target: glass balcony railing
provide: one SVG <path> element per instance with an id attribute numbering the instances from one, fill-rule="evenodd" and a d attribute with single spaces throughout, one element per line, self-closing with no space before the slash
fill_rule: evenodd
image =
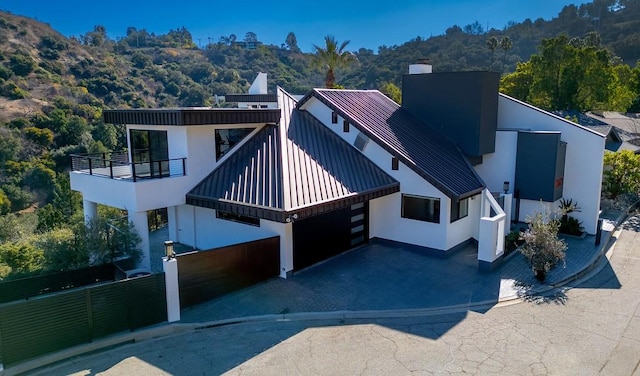
<path id="1" fill-rule="evenodd" d="M 118 153 L 78 154 L 71 154 L 73 171 L 84 173 L 91 175 L 114 179 L 136 181 L 141 180 L 156 179 L 186 175 L 186 158 L 179 158 L 160 160 L 151 160 L 133 163 L 129 161 L 128 153 Z"/>

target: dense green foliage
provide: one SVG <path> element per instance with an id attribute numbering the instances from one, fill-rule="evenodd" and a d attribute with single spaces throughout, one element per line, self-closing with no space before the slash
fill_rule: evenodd
<path id="1" fill-rule="evenodd" d="M 570 39 L 564 34 L 557 37 L 543 40 L 539 48 L 539 53 L 533 55 L 528 62 L 519 63 L 515 72 L 504 76 L 501 83 L 502 92 L 542 108 L 550 110 L 573 110 L 584 111 L 598 109 L 620 111 L 625 111 L 630 108 L 637 94 L 625 79 L 629 77 L 640 77 L 640 66 L 632 70 L 627 66 L 621 67 L 619 63 L 615 62 L 611 53 L 601 46 L 598 33 L 592 32 L 581 38 Z"/>
<path id="2" fill-rule="evenodd" d="M 625 193 L 636 194 L 640 191 L 640 157 L 629 150 L 625 150 L 613 153 L 609 152 L 604 155 L 604 163 L 605 167 L 603 173 L 603 193 L 610 198 L 614 199 Z"/>

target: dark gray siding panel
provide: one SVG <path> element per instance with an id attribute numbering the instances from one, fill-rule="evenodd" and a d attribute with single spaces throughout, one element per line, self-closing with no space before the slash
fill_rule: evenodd
<path id="1" fill-rule="evenodd" d="M 456 143 L 466 155 L 475 157 L 494 152 L 497 120 L 499 74 L 494 72 L 454 72 L 450 73 L 441 73 L 406 75 L 403 78 L 403 100 L 402 107 L 417 118 L 435 128 L 448 138 Z"/>
<path id="2" fill-rule="evenodd" d="M 515 189 L 519 191 L 521 199 L 538 200 L 552 202 L 562 197 L 564 166 L 564 160 L 566 145 L 560 141 L 561 133 L 547 132 L 518 132 L 518 147 L 516 161 Z"/>

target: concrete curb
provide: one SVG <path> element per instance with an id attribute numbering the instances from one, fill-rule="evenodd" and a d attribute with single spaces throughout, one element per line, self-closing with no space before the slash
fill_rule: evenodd
<path id="1" fill-rule="evenodd" d="M 223 326 L 265 322 L 335 320 L 348 320 L 430 316 L 459 313 L 515 304 L 525 301 L 525 296 L 511 295 L 494 300 L 487 300 L 473 303 L 431 308 L 399 309 L 395 310 L 382 310 L 307 312 L 280 314 L 272 314 L 242 317 L 199 323 L 177 323 L 160 325 L 138 331 L 113 335 L 87 344 L 83 344 L 30 360 L 0 371 L 0 376 L 11 376 L 42 368 L 43 373 L 47 371 L 46 366 L 76 357 L 126 344 L 214 328 Z M 623 212 L 615 221 L 615 228 L 602 239 L 600 251 L 596 253 L 587 267 L 573 275 L 550 285 L 543 285 L 527 291 L 527 295 L 537 295 L 544 296 L 560 290 L 571 282 L 587 280 L 602 269 L 606 264 L 603 259 L 610 259 L 617 239 L 622 231 L 619 227 L 630 214 L 633 204 L 628 210 Z"/>

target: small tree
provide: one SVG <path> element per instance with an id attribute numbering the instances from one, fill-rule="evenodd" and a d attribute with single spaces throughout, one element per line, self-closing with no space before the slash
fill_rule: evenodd
<path id="1" fill-rule="evenodd" d="M 120 218 L 107 218 L 100 215 L 90 220 L 86 225 L 79 226 L 79 230 L 83 233 L 87 251 L 90 256 L 90 265 L 98 265 L 112 262 L 120 258 L 129 257 L 136 263 L 141 258 L 142 254 L 139 244 L 141 240 L 132 222 L 128 222 L 126 217 Z"/>
<path id="2" fill-rule="evenodd" d="M 536 276 L 540 281 L 544 281 L 547 272 L 557 265 L 560 262 L 564 262 L 567 246 L 564 240 L 558 238 L 559 222 L 551 219 L 547 210 L 543 210 L 532 213 L 527 220 L 530 228 L 521 234 L 521 238 L 525 243 L 519 248 L 521 253 L 527 258 Z"/>

